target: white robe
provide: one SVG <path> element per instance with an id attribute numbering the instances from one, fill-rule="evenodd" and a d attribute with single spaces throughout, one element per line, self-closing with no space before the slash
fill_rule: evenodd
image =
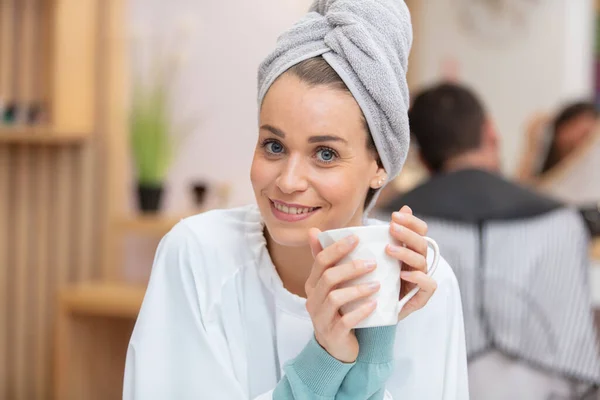
<path id="1" fill-rule="evenodd" d="M 159 246 L 145 298 L 128 348 L 124 387 L 124 400 L 177 399 L 225 399 L 230 400 L 269 399 L 282 374 L 284 363 L 296 356 L 313 335 L 312 323 L 305 308 L 305 299 L 292 294 L 284 288 L 267 251 L 260 214 L 255 205 L 236 209 L 215 211 L 185 219 L 168 233 Z M 393 374 L 387 383 L 387 398 L 429 400 L 468 400 L 467 365 L 461 299 L 456 279 L 449 265 L 442 259 L 435 274 L 438 289 L 427 305 L 398 324 L 395 348 L 395 365 Z"/>

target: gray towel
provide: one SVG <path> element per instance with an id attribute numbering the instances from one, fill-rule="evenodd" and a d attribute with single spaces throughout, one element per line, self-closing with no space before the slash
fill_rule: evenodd
<path id="1" fill-rule="evenodd" d="M 280 36 L 275 49 L 260 66 L 258 77 L 258 100 L 260 106 L 271 84 L 289 68 L 305 60 L 321 55 L 342 78 L 362 109 L 388 177 L 387 182 L 395 178 L 401 170 L 406 158 L 410 140 L 408 120 L 409 94 L 406 78 L 408 58 L 412 41 L 412 29 L 409 11 L 403 0 L 316 0 L 311 7 L 309 13 L 289 30 Z M 367 208 L 365 216 L 376 202 L 377 194 Z"/>

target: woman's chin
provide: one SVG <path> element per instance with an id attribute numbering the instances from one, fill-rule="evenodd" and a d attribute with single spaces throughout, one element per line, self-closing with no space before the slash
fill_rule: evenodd
<path id="1" fill-rule="evenodd" d="M 281 246 L 290 247 L 302 247 L 308 245 L 308 229 L 303 229 L 298 227 L 291 229 L 290 228 L 272 227 L 267 226 L 268 233 L 273 242 L 274 242 Z"/>

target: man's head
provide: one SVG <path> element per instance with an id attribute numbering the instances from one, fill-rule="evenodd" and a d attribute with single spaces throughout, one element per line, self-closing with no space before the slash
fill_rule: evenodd
<path id="1" fill-rule="evenodd" d="M 499 156 L 497 136 L 493 124 L 489 121 L 482 103 L 469 89 L 455 84 L 445 83 L 428 89 L 417 95 L 409 112 L 410 129 L 419 146 L 422 160 L 432 172 L 441 172 L 447 169 L 469 167 L 491 169 L 495 170 L 499 168 Z"/>

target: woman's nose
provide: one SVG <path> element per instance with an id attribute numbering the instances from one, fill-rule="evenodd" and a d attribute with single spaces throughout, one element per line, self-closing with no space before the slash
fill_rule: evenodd
<path id="1" fill-rule="evenodd" d="M 299 191 L 304 191 L 308 188 L 307 169 L 300 157 L 289 157 L 286 162 L 277 179 L 276 184 L 283 193 L 290 194 Z"/>

